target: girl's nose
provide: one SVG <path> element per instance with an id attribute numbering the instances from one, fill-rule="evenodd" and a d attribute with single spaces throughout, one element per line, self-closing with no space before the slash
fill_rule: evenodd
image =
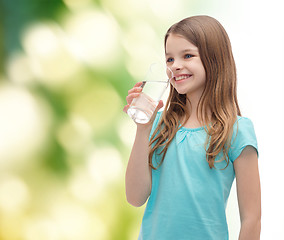
<path id="1" fill-rule="evenodd" d="M 171 68 L 172 68 L 173 71 L 178 71 L 182 69 L 182 65 L 181 62 L 176 60 L 175 62 L 174 60 L 174 63 Z"/>

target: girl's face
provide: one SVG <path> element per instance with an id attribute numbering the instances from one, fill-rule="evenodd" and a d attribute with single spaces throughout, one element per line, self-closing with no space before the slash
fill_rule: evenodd
<path id="1" fill-rule="evenodd" d="M 204 67 L 200 58 L 198 48 L 193 44 L 187 40 L 182 36 L 174 34 L 170 34 L 167 39 L 165 49 L 167 66 L 172 70 L 174 77 L 170 82 L 179 94 L 187 94 L 188 98 L 196 97 L 200 97 L 205 87 L 206 75 Z"/>

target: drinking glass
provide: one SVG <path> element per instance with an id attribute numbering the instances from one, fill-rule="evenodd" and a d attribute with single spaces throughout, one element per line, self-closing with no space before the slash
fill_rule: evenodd
<path id="1" fill-rule="evenodd" d="M 133 99 L 127 112 L 130 117 L 137 123 L 143 124 L 148 123 L 152 116 L 157 106 L 159 101 L 167 88 L 171 79 L 173 77 L 173 73 L 170 68 L 165 65 L 161 63 L 152 63 L 141 86 L 142 87 L 142 91 L 138 97 Z"/>

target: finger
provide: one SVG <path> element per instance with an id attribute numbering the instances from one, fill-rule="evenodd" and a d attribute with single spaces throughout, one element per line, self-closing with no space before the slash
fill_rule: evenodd
<path id="1" fill-rule="evenodd" d="M 135 87 L 139 87 L 144 83 L 142 82 L 138 82 L 133 86 Z"/>
<path id="2" fill-rule="evenodd" d="M 142 90 L 142 88 L 140 87 L 135 87 L 131 89 L 128 91 L 128 95 L 129 94 L 137 92 L 141 92 Z"/>
<path id="3" fill-rule="evenodd" d="M 133 89 L 135 92 L 135 90 L 140 91 L 142 90 L 142 87 L 141 87 L 143 84 L 143 82 L 137 82 L 132 89 L 131 89 L 127 92 L 131 91 L 132 93 Z"/>
<path id="4" fill-rule="evenodd" d="M 130 105 L 128 104 L 124 106 L 123 111 L 123 112 L 127 113 L 128 110 Z"/>
<path id="5" fill-rule="evenodd" d="M 161 99 L 158 103 L 158 104 L 154 112 L 156 114 L 164 105 L 162 100 Z"/>
<path id="6" fill-rule="evenodd" d="M 136 98 L 139 97 L 140 93 L 133 93 L 129 95 L 126 97 L 126 100 L 128 104 L 132 104 L 131 103 L 135 97 Z"/>
<path id="7" fill-rule="evenodd" d="M 160 110 L 158 109 L 161 109 L 164 105 L 162 100 L 160 100 L 151 118 L 150 122 L 153 122 L 156 116 L 158 111 Z"/>
<path id="8" fill-rule="evenodd" d="M 164 105 L 163 101 L 161 100 L 160 100 L 156 108 L 157 113 Z"/>

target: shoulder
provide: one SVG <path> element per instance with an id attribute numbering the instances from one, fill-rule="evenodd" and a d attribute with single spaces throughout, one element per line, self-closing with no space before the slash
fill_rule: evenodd
<path id="1" fill-rule="evenodd" d="M 256 136 L 253 123 L 249 118 L 245 117 L 238 116 L 233 128 L 233 131 L 231 143 L 231 147 L 229 152 L 230 158 L 233 161 L 239 156 L 243 149 L 247 146 L 251 146 L 255 148 L 257 152 L 258 151 L 257 142 Z"/>
<path id="2" fill-rule="evenodd" d="M 246 117 L 238 116 L 237 115 L 237 119 L 234 125 L 234 135 L 237 135 L 239 131 L 244 132 L 242 131 L 247 131 L 249 130 L 254 132 L 254 126 L 252 121 L 250 121 L 252 120 Z"/>
<path id="3" fill-rule="evenodd" d="M 252 123 L 251 119 L 247 118 L 249 117 L 237 116 L 237 118 L 236 123 L 247 124 L 252 124 Z"/>

